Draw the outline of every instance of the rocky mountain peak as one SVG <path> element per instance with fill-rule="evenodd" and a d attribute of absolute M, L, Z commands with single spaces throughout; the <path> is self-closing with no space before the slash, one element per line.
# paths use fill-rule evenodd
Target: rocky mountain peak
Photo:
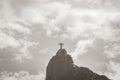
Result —
<path fill-rule="evenodd" d="M 48 64 L 46 72 L 46 80 L 111 80 L 109 79 L 105 76 L 103 75 L 99 75 L 95 73 L 89 69 L 85 67 L 79 67 L 73 64 L 73 62 L 72 58 L 68 53 L 67 55 L 67 51 L 64 49 L 59 49 L 56 54 L 56 55 L 51 58 Z"/>
<path fill-rule="evenodd" d="M 67 51 L 64 49 L 59 49 L 56 54 L 57 55 L 62 55 L 67 54 Z"/>

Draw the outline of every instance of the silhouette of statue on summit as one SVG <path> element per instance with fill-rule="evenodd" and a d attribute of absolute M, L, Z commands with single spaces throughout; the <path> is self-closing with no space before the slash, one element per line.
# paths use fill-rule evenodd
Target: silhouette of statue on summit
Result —
<path fill-rule="evenodd" d="M 60 47 L 61 50 L 62 48 L 62 47 L 64 44 L 63 43 L 59 43 Z"/>

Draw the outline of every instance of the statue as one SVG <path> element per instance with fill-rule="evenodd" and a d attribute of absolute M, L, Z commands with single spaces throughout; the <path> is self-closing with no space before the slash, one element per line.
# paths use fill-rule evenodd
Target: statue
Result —
<path fill-rule="evenodd" d="M 61 50 L 62 48 L 62 47 L 64 44 L 63 43 L 59 43 L 60 47 Z"/>

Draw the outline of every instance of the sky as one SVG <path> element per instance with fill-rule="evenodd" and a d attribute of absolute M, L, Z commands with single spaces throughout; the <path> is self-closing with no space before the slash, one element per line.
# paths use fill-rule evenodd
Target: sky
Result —
<path fill-rule="evenodd" d="M 59 43 L 62 42 L 64 43 L 64 47 L 67 51 L 73 58 L 75 65 L 87 67 L 99 74 L 103 74 L 114 80 L 120 80 L 120 24 L 120 9 L 119 0 L 0 0 L 0 79 L 3 80 L 45 80 L 45 74 L 47 65 L 51 57 L 56 54 L 56 53 L 59 48 Z"/>

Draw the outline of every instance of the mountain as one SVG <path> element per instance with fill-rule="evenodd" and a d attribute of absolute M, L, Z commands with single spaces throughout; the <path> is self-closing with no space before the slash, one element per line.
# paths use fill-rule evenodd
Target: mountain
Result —
<path fill-rule="evenodd" d="M 72 57 L 68 54 L 67 55 L 67 51 L 64 49 L 59 49 L 55 56 L 52 57 L 48 64 L 46 72 L 46 80 L 111 80 L 109 79 L 105 76 L 103 75 L 99 75 L 95 73 L 89 69 L 85 67 L 79 67 L 73 63 Z"/>

